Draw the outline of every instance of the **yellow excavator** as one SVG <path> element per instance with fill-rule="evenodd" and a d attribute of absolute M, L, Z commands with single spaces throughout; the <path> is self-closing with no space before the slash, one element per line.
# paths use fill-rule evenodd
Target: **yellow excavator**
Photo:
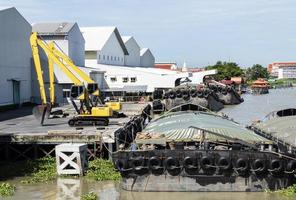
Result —
<path fill-rule="evenodd" d="M 108 105 L 104 105 L 100 99 L 100 92 L 98 86 L 87 74 L 77 67 L 67 55 L 55 48 L 54 42 L 46 43 L 38 37 L 37 33 L 33 32 L 31 35 L 30 40 L 35 68 L 39 87 L 42 105 L 40 105 L 35 108 L 35 112 L 40 116 L 41 114 L 41 124 L 43 125 L 45 116 L 50 116 L 51 110 L 55 103 L 54 74 L 54 64 L 56 64 L 62 71 L 73 83 L 70 94 L 72 103 L 77 113 L 74 117 L 69 120 L 68 123 L 71 127 L 83 123 L 89 123 L 97 125 L 108 125 L 109 121 L 109 117 L 113 116 L 113 111 L 118 111 L 122 108 L 120 102 L 113 102 Z M 40 60 L 38 47 L 42 48 L 48 59 L 49 86 L 50 102 L 47 101 L 43 76 L 43 73 Z M 79 99 L 80 103 L 80 109 L 74 101 Z"/>

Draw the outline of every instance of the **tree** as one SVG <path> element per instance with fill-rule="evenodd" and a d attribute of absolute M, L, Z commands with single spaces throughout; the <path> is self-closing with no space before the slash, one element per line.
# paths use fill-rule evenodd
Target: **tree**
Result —
<path fill-rule="evenodd" d="M 248 81 L 249 80 L 257 80 L 259 78 L 264 78 L 268 79 L 269 78 L 269 74 L 267 70 L 267 68 L 265 68 L 261 65 L 260 64 L 256 64 L 246 70 L 245 75 Z"/>
<path fill-rule="evenodd" d="M 218 61 L 215 65 L 209 66 L 206 67 L 207 70 L 210 70 L 215 69 L 219 72 L 213 77 L 217 80 L 229 79 L 232 77 L 239 76 L 243 75 L 243 70 L 239 67 L 237 63 L 231 62 L 224 62 Z"/>

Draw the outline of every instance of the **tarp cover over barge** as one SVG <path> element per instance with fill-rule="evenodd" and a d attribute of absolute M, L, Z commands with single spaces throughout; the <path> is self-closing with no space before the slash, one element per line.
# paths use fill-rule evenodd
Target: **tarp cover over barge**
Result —
<path fill-rule="evenodd" d="M 132 131 L 122 130 L 116 134 L 122 138 L 132 138 L 135 140 L 123 141 L 117 141 L 120 150 L 113 154 L 113 158 L 116 168 L 120 171 L 123 178 L 122 187 L 127 190 L 142 191 L 262 191 L 266 189 L 274 190 L 286 187 L 295 182 L 294 177 L 296 170 L 296 162 L 294 156 L 287 151 L 283 152 L 278 147 L 273 141 L 261 136 L 231 120 L 224 116 L 220 116 L 216 114 L 202 111 L 191 111 L 186 111 L 170 112 L 154 119 L 147 124 L 143 123 L 144 127 L 142 130 Z"/>

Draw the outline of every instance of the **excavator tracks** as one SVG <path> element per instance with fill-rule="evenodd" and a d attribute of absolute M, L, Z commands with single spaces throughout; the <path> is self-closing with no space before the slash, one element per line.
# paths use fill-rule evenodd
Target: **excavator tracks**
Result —
<path fill-rule="evenodd" d="M 72 127 L 82 125 L 89 125 L 104 126 L 108 126 L 109 124 L 109 119 L 104 117 L 86 116 L 74 116 L 73 118 L 68 121 L 68 125 Z"/>

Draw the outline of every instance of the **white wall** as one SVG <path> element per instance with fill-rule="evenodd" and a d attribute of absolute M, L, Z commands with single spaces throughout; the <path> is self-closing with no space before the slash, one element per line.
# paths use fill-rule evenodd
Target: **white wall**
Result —
<path fill-rule="evenodd" d="M 116 65 L 123 65 L 125 64 L 124 59 L 124 53 L 118 41 L 114 32 L 113 32 L 105 44 L 102 49 L 97 52 L 97 61 L 99 64 Z M 111 58 L 112 56 L 112 60 Z"/>
<path fill-rule="evenodd" d="M 153 92 L 157 88 L 171 88 L 175 87 L 175 83 L 176 79 L 188 77 L 192 79 L 192 83 L 202 83 L 204 76 L 209 75 L 215 74 L 217 70 L 212 70 L 200 72 L 192 73 L 183 72 L 179 72 L 168 70 L 152 68 L 132 67 L 125 67 L 106 65 L 98 65 L 99 69 L 106 71 L 105 75 L 105 79 L 108 86 L 108 88 L 122 88 L 125 86 L 143 86 L 143 85 L 147 86 L 147 92 Z M 136 78 L 136 82 L 132 82 L 130 78 Z M 127 78 L 129 80 L 124 83 L 123 78 Z M 116 81 L 112 81 L 115 77 Z"/>
<path fill-rule="evenodd" d="M 140 61 L 140 66 L 143 67 L 153 67 L 155 63 L 155 59 L 153 55 L 149 49 L 142 55 L 141 54 Z"/>
<path fill-rule="evenodd" d="M 91 71 L 89 74 L 92 80 L 94 80 L 97 84 L 98 82 L 98 86 L 100 90 L 105 89 L 107 87 L 104 77 L 104 72 L 99 72 Z"/>
<path fill-rule="evenodd" d="M 76 65 L 80 66 L 84 66 L 85 64 L 85 53 L 84 55 L 85 47 L 85 42 L 80 30 L 77 24 L 75 22 L 75 24 L 69 33 L 68 38 L 69 42 L 68 51 L 69 58 L 70 57 Z"/>
<path fill-rule="evenodd" d="M 84 66 L 85 62 L 85 58 L 84 54 L 85 48 L 85 42 L 83 37 L 77 24 L 75 24 L 71 30 L 69 32 L 68 36 L 58 36 L 54 35 L 46 36 L 42 36 L 43 40 L 47 42 L 48 43 L 52 41 L 53 41 L 57 44 L 58 48 L 56 49 L 60 49 L 73 60 L 74 64 L 80 66 Z"/>
<path fill-rule="evenodd" d="M 129 55 L 125 55 L 125 65 L 128 66 L 140 66 L 140 48 L 139 46 L 133 37 L 131 37 L 127 42 L 126 40 L 125 45 L 128 51 Z"/>
<path fill-rule="evenodd" d="M 0 11 L 0 76 L 0 106 L 5 105 L 13 104 L 13 88 L 12 79 L 19 80 L 20 82 L 20 103 L 26 102 L 30 102 L 31 92 L 31 48 L 29 43 L 29 39 L 31 32 L 31 26 L 18 12 L 15 8 L 11 8 L 4 10 Z"/>

